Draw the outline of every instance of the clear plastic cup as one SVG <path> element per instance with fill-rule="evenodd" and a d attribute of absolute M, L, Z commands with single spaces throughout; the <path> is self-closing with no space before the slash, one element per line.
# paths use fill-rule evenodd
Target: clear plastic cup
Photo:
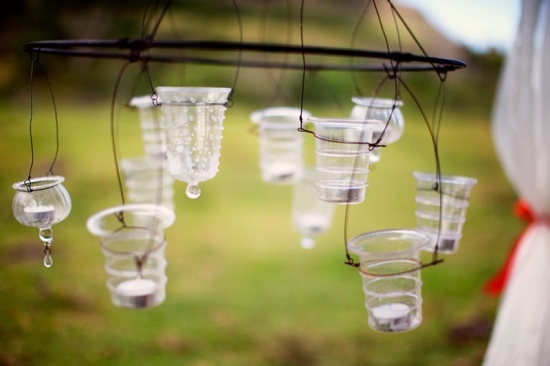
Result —
<path fill-rule="evenodd" d="M 401 138 L 404 130 L 404 118 L 400 108 L 403 104 L 402 101 L 393 99 L 383 98 L 357 97 L 351 97 L 354 104 L 349 117 L 359 119 L 377 120 L 381 122 L 374 126 L 373 133 L 373 141 L 376 142 L 381 136 L 382 138 L 380 143 L 385 145 L 394 143 Z M 381 159 L 380 148 L 376 148 L 371 151 L 370 161 L 373 165 Z"/>
<path fill-rule="evenodd" d="M 429 243 L 429 236 L 416 230 L 404 229 L 394 229 L 377 231 L 361 234 L 349 240 L 347 246 L 349 252 L 359 257 L 360 265 L 360 272 L 368 317 L 368 324 L 372 329 L 383 332 L 400 332 L 413 329 L 421 323 L 422 317 L 422 307 L 420 263 L 419 259 L 421 250 Z"/>
<path fill-rule="evenodd" d="M 372 134 L 373 124 L 378 122 L 352 119 L 316 118 L 308 118 L 308 122 L 312 123 L 315 127 L 316 141 L 316 159 L 318 198 L 324 201 L 342 204 L 356 204 L 364 201 L 366 187 L 369 168 L 369 147 L 368 143 L 372 142 Z"/>
<path fill-rule="evenodd" d="M 317 196 L 316 178 L 316 170 L 313 168 L 305 168 L 302 177 L 293 187 L 292 204 L 292 222 L 294 227 L 302 236 L 300 242 L 301 246 L 305 249 L 311 249 L 315 244 L 315 238 L 324 233 L 330 228 L 334 213 L 335 205 L 325 201 L 319 200 Z"/>
<path fill-rule="evenodd" d="M 110 292 L 112 302 L 117 306 L 132 309 L 152 307 L 158 305 L 165 300 L 165 286 L 167 279 L 165 272 L 166 265 L 165 252 L 166 242 L 164 234 L 164 229 L 172 224 L 176 218 L 174 212 L 163 206 L 151 204 L 129 204 L 110 208 L 97 213 L 88 219 L 87 226 L 89 232 L 100 237 L 101 241 L 101 249 L 105 259 L 105 269 L 108 275 L 107 286 Z"/>
<path fill-rule="evenodd" d="M 130 101 L 130 105 L 138 110 L 141 130 L 145 153 L 153 159 L 163 161 L 166 157 L 166 138 L 164 130 L 163 131 L 160 115 L 160 109 L 154 104 L 150 95 L 145 95 L 132 98 Z"/>
<path fill-rule="evenodd" d="M 258 136 L 260 147 L 260 166 L 262 178 L 265 182 L 273 184 L 291 184 L 299 180 L 302 174 L 303 164 L 303 134 L 297 131 L 300 125 L 299 118 L 301 112 L 300 108 L 282 107 L 273 107 L 253 112 L 250 117 L 252 122 L 258 125 Z M 311 115 L 306 111 L 302 111 L 303 119 Z"/>
<path fill-rule="evenodd" d="M 167 171 L 165 167 L 166 162 L 146 156 L 139 156 L 124 159 L 120 161 L 120 166 L 123 176 L 127 192 L 129 201 L 133 203 L 149 203 L 160 204 L 172 209 L 174 208 L 173 198 L 174 194 L 173 184 L 174 180 Z"/>
<path fill-rule="evenodd" d="M 439 183 L 436 174 L 430 173 L 414 172 L 413 174 L 417 182 L 416 201 L 416 228 L 430 236 L 430 246 L 425 250 L 433 251 L 438 241 L 438 252 L 445 254 L 451 254 L 457 252 L 462 234 L 463 225 L 466 220 L 466 212 L 469 205 L 469 198 L 472 188 L 478 182 L 475 178 L 447 175 L 442 175 Z"/>
<path fill-rule="evenodd" d="M 165 300 L 165 286 L 167 279 L 165 272 L 166 265 L 165 252 L 166 242 L 163 236 L 158 233 L 153 233 L 149 230 L 132 228 L 122 230 L 102 240 L 101 250 L 105 258 L 105 269 L 108 275 L 107 286 L 110 292 L 112 302 L 117 306 L 127 308 L 143 308 L 157 306 Z"/>

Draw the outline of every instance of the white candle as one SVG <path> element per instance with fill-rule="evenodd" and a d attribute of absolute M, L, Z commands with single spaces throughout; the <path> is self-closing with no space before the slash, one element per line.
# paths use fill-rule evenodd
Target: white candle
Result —
<path fill-rule="evenodd" d="M 24 207 L 25 221 L 29 223 L 52 223 L 55 218 L 55 207 L 50 205 L 40 205 L 38 206 L 32 206 Z"/>
<path fill-rule="evenodd" d="M 122 282 L 116 288 L 119 295 L 125 297 L 125 301 L 132 307 L 136 307 L 136 308 L 149 306 L 153 301 L 157 286 L 153 280 L 147 279 L 135 279 Z"/>
<path fill-rule="evenodd" d="M 408 305 L 400 303 L 388 303 L 372 308 L 371 313 L 374 326 L 377 330 L 389 332 L 402 331 L 407 329 L 411 326 L 412 314 Z"/>

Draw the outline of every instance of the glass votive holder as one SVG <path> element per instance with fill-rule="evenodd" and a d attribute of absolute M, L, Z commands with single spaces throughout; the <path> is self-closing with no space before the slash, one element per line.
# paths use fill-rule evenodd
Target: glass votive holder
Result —
<path fill-rule="evenodd" d="M 132 309 L 152 307 L 158 305 L 165 300 L 165 286 L 167 279 L 165 273 L 166 263 L 165 254 L 166 240 L 164 234 L 164 229 L 172 224 L 175 219 L 174 212 L 163 206 L 151 204 L 128 204 L 106 209 L 90 217 L 87 222 L 87 229 L 93 234 L 101 237 L 101 250 L 105 258 L 105 269 L 108 276 L 107 283 L 112 302 L 117 306 Z"/>
<path fill-rule="evenodd" d="M 197 199 L 201 193 L 199 183 L 213 178 L 218 172 L 222 135 L 226 106 L 231 89 L 227 88 L 193 87 L 158 87 L 157 91 L 161 105 L 161 109 L 166 136 L 167 152 L 167 171 L 176 179 L 187 183 L 186 194 L 190 199 Z"/>
<path fill-rule="evenodd" d="M 38 229 L 48 228 L 57 223 L 63 220 L 69 215 L 72 205 L 69 193 L 63 185 L 65 177 L 57 176 L 45 176 L 15 183 L 13 187 L 16 191 L 12 205 L 13 214 L 17 221 L 26 226 L 40 228 Z"/>
<path fill-rule="evenodd" d="M 63 185 L 65 178 L 61 176 L 47 176 L 31 179 L 15 183 L 11 186 L 17 191 L 12 202 L 12 211 L 14 216 L 18 222 L 26 226 L 39 228 L 39 236 L 45 247 L 44 265 L 49 268 L 54 263 L 51 254 L 51 248 L 53 241 L 53 225 L 65 219 L 70 213 L 72 206 L 70 195 Z"/>
<path fill-rule="evenodd" d="M 300 125 L 299 118 L 301 112 L 304 119 L 309 117 L 310 113 L 306 111 L 301 111 L 300 108 L 282 107 L 273 107 L 253 112 L 250 117 L 252 121 L 258 126 L 258 133 L 261 177 L 265 182 L 273 184 L 291 184 L 301 178 L 303 166 L 303 134 L 297 131 Z"/>
<path fill-rule="evenodd" d="M 466 220 L 466 212 L 469 205 L 469 199 L 472 188 L 477 182 L 476 178 L 448 175 L 441 175 L 439 180 L 436 174 L 419 172 L 412 173 L 417 181 L 416 200 L 416 229 L 430 235 L 430 246 L 424 249 L 432 252 L 438 242 L 438 252 L 445 254 L 452 254 L 457 251 L 462 234 L 463 225 Z"/>
<path fill-rule="evenodd" d="M 372 125 L 376 122 L 354 119 L 315 118 L 311 117 L 307 121 L 314 124 L 316 137 L 315 146 L 317 176 L 318 198 L 324 201 L 342 204 L 356 204 L 364 201 L 369 167 L 369 144 L 372 140 Z"/>
<path fill-rule="evenodd" d="M 359 257 L 360 267 L 360 272 L 367 310 L 369 326 L 375 330 L 383 332 L 399 332 L 409 330 L 418 326 L 422 319 L 421 297 L 420 251 L 429 244 L 429 236 L 417 230 L 403 229 L 389 229 L 364 233 L 350 239 L 347 244 L 348 251 Z"/>

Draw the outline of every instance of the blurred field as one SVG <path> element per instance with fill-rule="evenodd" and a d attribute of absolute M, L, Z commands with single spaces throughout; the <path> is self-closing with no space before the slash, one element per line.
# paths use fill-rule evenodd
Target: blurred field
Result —
<path fill-rule="evenodd" d="M 119 203 L 109 136 L 109 106 L 66 102 L 59 100 L 61 150 L 56 172 L 64 176 L 74 204 L 70 217 L 54 227 L 53 268 L 42 267 L 42 246 L 34 229 L 20 226 L 11 215 L 12 184 L 26 177 L 30 157 L 28 141 L 28 109 L 5 104 L 0 110 L 4 131 L 1 144 L 2 162 L 1 218 L 4 238 L 0 247 L 0 297 L 0 364 L 13 365 L 95 364 L 130 365 L 337 365 L 477 365 L 483 354 L 497 302 L 481 293 L 483 282 L 496 270 L 520 225 L 509 213 L 514 197 L 494 157 L 487 118 L 464 115 L 447 115 L 442 128 L 440 145 L 443 170 L 447 173 L 478 177 L 479 184 L 474 188 L 459 254 L 447 257 L 443 264 L 423 271 L 424 322 L 410 333 L 389 335 L 376 333 L 368 328 L 358 272 L 343 264 L 343 207 L 339 207 L 331 230 L 310 251 L 299 248 L 299 237 L 290 224 L 290 187 L 270 186 L 260 181 L 256 138 L 249 130 L 248 115 L 253 107 L 237 103 L 227 111 L 219 176 L 202 185 L 203 194 L 196 202 L 186 199 L 182 182 L 176 182 L 177 221 L 168 231 L 167 301 L 157 308 L 141 311 L 126 311 L 110 305 L 98 240 L 85 230 L 86 217 L 103 208 Z M 411 106 L 403 108 L 407 121 L 404 139 L 382 151 L 382 161 L 370 172 L 366 202 L 351 209 L 349 233 L 353 235 L 377 229 L 414 226 L 414 184 L 412 170 L 433 170 L 433 160 L 426 129 Z M 44 173 L 53 154 L 51 105 L 35 105 L 34 133 L 36 160 L 34 177 Z M 120 108 L 118 115 L 119 152 L 123 156 L 139 155 L 141 148 L 136 114 Z M 309 110 L 316 114 L 336 112 L 309 105 Z"/>

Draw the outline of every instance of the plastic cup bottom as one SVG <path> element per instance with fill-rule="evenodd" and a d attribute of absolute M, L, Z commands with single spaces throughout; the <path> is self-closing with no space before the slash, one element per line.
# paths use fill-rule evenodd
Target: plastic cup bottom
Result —
<path fill-rule="evenodd" d="M 411 330 L 417 327 L 422 322 L 421 299 L 413 296 L 408 297 L 390 298 L 376 298 L 371 300 L 366 303 L 368 314 L 368 323 L 371 328 L 376 331 L 388 333 L 402 332 Z"/>
<path fill-rule="evenodd" d="M 148 308 L 156 306 L 162 303 L 165 299 L 165 286 L 167 279 L 166 275 L 156 281 L 151 280 L 153 279 L 134 279 L 123 281 L 115 285 L 109 282 L 108 281 L 108 286 L 113 304 L 122 308 L 133 309 Z"/>
<path fill-rule="evenodd" d="M 317 197 L 321 200 L 341 204 L 357 204 L 363 202 L 365 198 L 365 193 L 367 184 L 362 182 L 354 181 L 336 180 L 338 181 L 325 180 L 317 183 Z"/>

